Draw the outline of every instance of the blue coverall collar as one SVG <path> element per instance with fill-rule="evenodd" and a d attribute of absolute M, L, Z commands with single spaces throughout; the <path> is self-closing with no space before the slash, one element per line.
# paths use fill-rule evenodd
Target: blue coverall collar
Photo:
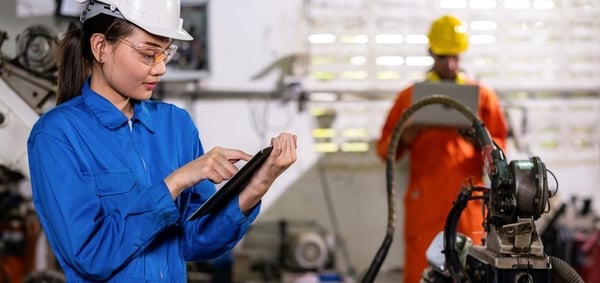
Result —
<path fill-rule="evenodd" d="M 101 123 L 108 128 L 113 129 L 117 128 L 126 124 L 128 120 L 126 116 L 109 101 L 105 98 L 92 90 L 89 85 L 89 78 L 85 83 L 82 89 L 82 95 L 87 106 L 95 115 Z M 140 121 L 149 131 L 154 132 L 154 126 L 152 120 L 144 102 L 142 101 L 132 100 L 134 111 L 132 121 Z"/>

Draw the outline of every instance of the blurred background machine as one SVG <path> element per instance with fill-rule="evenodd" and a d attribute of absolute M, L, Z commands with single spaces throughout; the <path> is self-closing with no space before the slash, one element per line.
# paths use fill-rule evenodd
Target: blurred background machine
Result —
<path fill-rule="evenodd" d="M 16 37 L 17 49 L 17 57 L 8 59 L 4 54 L 0 54 L 0 92 L 2 93 L 0 101 L 0 137 L 3 141 L 8 143 L 0 149 L 0 163 L 10 169 L 18 172 L 27 177 L 28 171 L 26 149 L 26 140 L 31 128 L 40 115 L 46 108 L 51 107 L 55 93 L 56 79 L 55 75 L 56 65 L 54 57 L 58 39 L 56 33 L 44 26 L 36 25 L 26 29 Z M 8 38 L 6 32 L 0 30 L 0 46 L 2 46 Z"/>
<path fill-rule="evenodd" d="M 562 259 L 576 270 L 586 283 L 596 283 L 600 282 L 600 271 L 597 267 L 600 263 L 600 219 L 597 213 L 593 208 L 591 198 L 584 198 L 572 197 L 570 200 L 560 203 L 555 204 L 556 209 L 550 213 L 539 225 L 540 231 L 540 237 L 545 244 L 544 246 L 546 254 L 557 257 Z"/>
<path fill-rule="evenodd" d="M 263 222 L 254 224 L 244 239 L 234 252 L 236 263 L 234 270 L 235 281 L 248 282 L 342 282 L 340 275 L 335 270 L 336 260 L 335 255 L 336 243 L 335 236 L 315 222 L 305 221 L 279 220 L 281 221 Z"/>
<path fill-rule="evenodd" d="M 52 29 L 39 25 L 34 25 L 27 28 L 15 38 L 17 54 L 13 59 L 0 53 L 0 137 L 2 144 L 0 151 L 0 282 L 64 282 L 62 275 L 53 268 L 46 270 L 47 266 L 40 266 L 39 259 L 51 254 L 45 248 L 39 222 L 34 211 L 27 181 L 29 174 L 27 162 L 26 143 L 29 132 L 41 113 L 52 106 L 56 83 L 55 73 L 56 65 L 54 57 L 58 41 L 57 35 Z M 0 30 L 0 47 L 4 44 L 8 37 L 6 32 Z"/>

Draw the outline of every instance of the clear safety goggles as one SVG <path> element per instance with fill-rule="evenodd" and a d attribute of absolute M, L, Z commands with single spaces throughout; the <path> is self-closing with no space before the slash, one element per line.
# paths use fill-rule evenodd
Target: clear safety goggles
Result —
<path fill-rule="evenodd" d="M 121 42 L 130 47 L 135 51 L 136 55 L 136 59 L 144 64 L 149 66 L 153 66 L 162 62 L 169 63 L 176 53 L 177 49 L 177 46 L 172 44 L 166 49 L 141 43 L 135 43 L 125 39 L 121 38 L 116 38 Z"/>

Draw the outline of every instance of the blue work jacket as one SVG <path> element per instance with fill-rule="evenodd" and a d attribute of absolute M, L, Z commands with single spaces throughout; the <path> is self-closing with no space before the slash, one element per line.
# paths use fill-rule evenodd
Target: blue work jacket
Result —
<path fill-rule="evenodd" d="M 215 185 L 206 180 L 186 189 L 174 202 L 163 180 L 171 172 L 204 153 L 197 128 L 187 111 L 170 104 L 150 100 L 134 102 L 134 115 L 130 120 L 110 102 L 90 89 L 88 81 L 83 87 L 82 94 L 52 109 L 43 115 L 34 126 L 28 139 L 28 153 L 34 205 L 52 249 L 69 282 L 187 282 L 186 262 L 215 258 L 233 248 L 246 232 L 259 213 L 260 204 L 247 217 L 240 211 L 237 198 L 219 212 L 191 221 L 185 219 L 215 192 Z"/>

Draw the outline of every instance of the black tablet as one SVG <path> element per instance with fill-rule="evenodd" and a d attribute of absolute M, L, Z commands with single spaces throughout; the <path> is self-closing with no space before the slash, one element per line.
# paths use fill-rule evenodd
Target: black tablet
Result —
<path fill-rule="evenodd" d="M 273 147 L 269 146 L 264 148 L 254 155 L 252 159 L 247 162 L 235 175 L 195 211 L 187 220 L 192 220 L 217 211 L 222 208 L 243 190 L 251 178 L 257 170 L 265 161 L 271 152 Z"/>

